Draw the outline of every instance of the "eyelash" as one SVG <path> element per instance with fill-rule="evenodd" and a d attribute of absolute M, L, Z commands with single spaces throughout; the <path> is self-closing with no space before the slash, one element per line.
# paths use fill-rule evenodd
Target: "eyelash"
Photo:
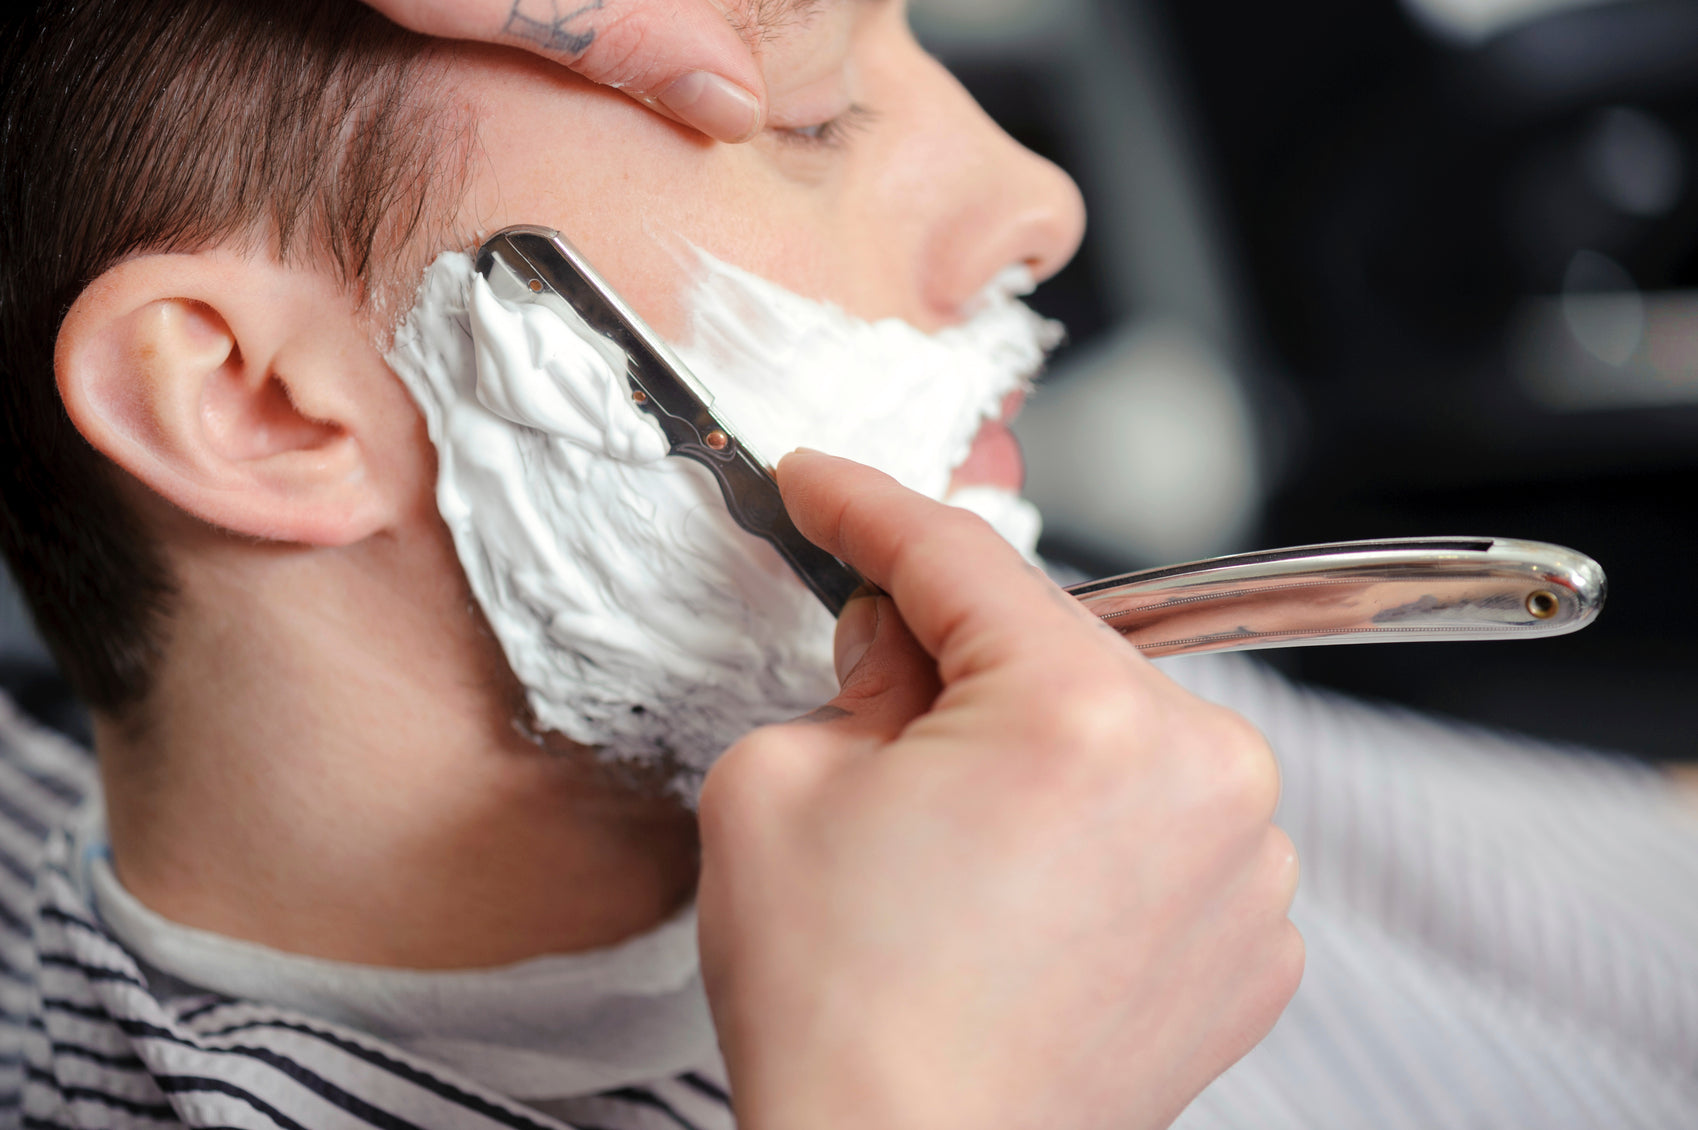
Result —
<path fill-rule="evenodd" d="M 869 126 L 877 118 L 875 112 L 859 104 L 850 106 L 844 113 L 824 122 L 802 127 L 780 129 L 775 131 L 778 137 L 786 143 L 801 146 L 821 148 L 834 148 L 843 146 L 853 135 Z"/>

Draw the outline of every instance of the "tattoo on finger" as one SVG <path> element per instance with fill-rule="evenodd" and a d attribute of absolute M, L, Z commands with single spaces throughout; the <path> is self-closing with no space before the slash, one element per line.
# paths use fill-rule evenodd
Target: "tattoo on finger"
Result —
<path fill-rule="evenodd" d="M 596 39 L 597 29 L 593 27 L 573 29 L 572 25 L 586 15 L 603 8 L 604 0 L 524 0 L 513 0 L 504 29 L 507 33 L 538 44 L 548 50 L 575 57 L 587 50 Z"/>

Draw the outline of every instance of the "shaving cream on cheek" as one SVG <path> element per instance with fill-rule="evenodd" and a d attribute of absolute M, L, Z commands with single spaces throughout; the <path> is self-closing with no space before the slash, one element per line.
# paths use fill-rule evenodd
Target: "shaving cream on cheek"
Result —
<path fill-rule="evenodd" d="M 464 255 L 450 252 L 434 262 L 387 358 L 422 408 L 439 461 L 437 501 L 475 596 L 526 692 L 535 725 L 627 761 L 672 760 L 680 770 L 673 786 L 689 799 L 717 754 L 748 729 L 803 713 L 834 695 L 831 617 L 768 545 L 734 525 L 711 475 L 691 461 L 669 456 L 658 426 L 630 403 L 622 353 L 601 337 L 579 337 L 566 322 L 536 305 L 509 306 L 495 297 Z M 878 466 L 916 490 L 941 499 L 980 426 L 1035 369 L 1059 331 L 1014 300 L 1011 280 L 998 282 L 969 322 L 930 336 L 899 320 L 868 323 L 703 255 L 698 279 L 686 294 L 690 339 L 677 349 L 745 443 L 770 462 L 802 445 Z M 1008 492 L 975 488 L 961 498 L 1029 552 L 1036 539 L 1036 512 Z"/>
<path fill-rule="evenodd" d="M 1035 372 L 1061 331 L 1013 299 L 1031 289 L 1030 273 L 1016 267 L 995 280 L 975 304 L 976 313 L 965 323 L 930 335 L 895 317 L 869 323 L 829 304 L 806 299 L 764 279 L 699 253 L 700 281 L 690 294 L 689 341 L 676 351 L 715 396 L 716 408 L 770 466 L 796 447 L 809 447 L 879 468 L 913 490 L 943 500 L 953 470 L 964 462 L 982 422 L 999 414 L 1002 399 Z"/>

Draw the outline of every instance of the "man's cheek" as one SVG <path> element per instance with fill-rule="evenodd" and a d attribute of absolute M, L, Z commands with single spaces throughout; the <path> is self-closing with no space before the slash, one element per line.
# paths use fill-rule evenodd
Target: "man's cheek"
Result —
<path fill-rule="evenodd" d="M 463 255 L 444 255 L 432 268 L 389 358 L 423 410 L 438 457 L 436 497 L 467 579 L 539 726 L 634 765 L 679 767 L 672 787 L 689 799 L 717 754 L 750 729 L 801 714 L 834 694 L 831 616 L 770 547 L 734 524 L 708 471 L 668 454 L 655 424 L 632 404 L 621 355 L 606 340 L 539 306 L 508 307 L 493 296 Z M 797 446 L 812 446 L 876 466 L 939 499 L 985 423 L 1038 364 L 1056 331 L 1003 293 L 991 294 L 981 314 L 959 328 L 931 336 L 901 322 L 867 323 L 690 249 L 698 276 L 688 295 L 690 338 L 678 350 L 748 445 L 771 463 Z M 1015 539 L 1035 541 L 1036 516 L 1004 490 L 979 501 Z"/>

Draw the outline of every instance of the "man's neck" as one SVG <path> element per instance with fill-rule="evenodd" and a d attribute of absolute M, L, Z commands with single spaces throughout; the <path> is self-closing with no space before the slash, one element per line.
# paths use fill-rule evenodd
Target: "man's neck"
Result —
<path fill-rule="evenodd" d="M 441 577 L 446 539 L 425 535 L 334 553 L 235 546 L 188 567 L 169 653 L 141 726 L 96 725 L 116 872 L 123 884 L 147 906 L 179 923 L 293 952 L 335 960 L 409 968 L 472 968 L 610 945 L 657 925 L 691 897 L 697 864 L 694 818 L 675 801 L 652 799 L 612 782 L 587 751 L 548 753 L 520 736 L 512 724 L 514 693 L 498 652 L 459 594 L 436 600 L 406 582 Z"/>

